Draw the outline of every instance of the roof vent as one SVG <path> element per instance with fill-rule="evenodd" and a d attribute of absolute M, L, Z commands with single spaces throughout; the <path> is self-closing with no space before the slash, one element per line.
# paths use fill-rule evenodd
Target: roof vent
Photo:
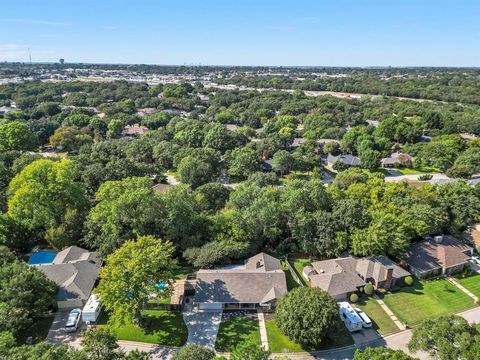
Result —
<path fill-rule="evenodd" d="M 439 235 L 441 236 L 436 236 L 434 237 L 434 241 L 438 244 L 442 243 L 443 241 L 443 235 Z"/>

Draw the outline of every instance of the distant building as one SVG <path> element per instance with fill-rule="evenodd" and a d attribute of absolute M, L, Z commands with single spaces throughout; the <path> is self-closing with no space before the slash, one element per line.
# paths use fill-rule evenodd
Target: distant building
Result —
<path fill-rule="evenodd" d="M 127 125 L 122 132 L 122 136 L 127 137 L 138 137 L 148 132 L 149 130 L 147 127 L 138 125 L 139 124 L 134 124 L 136 125 Z"/>
<path fill-rule="evenodd" d="M 381 163 L 383 167 L 387 168 L 390 167 L 398 166 L 407 167 L 411 167 L 413 162 L 413 157 L 406 153 L 396 152 L 389 157 L 381 159 Z"/>
<path fill-rule="evenodd" d="M 137 114 L 138 115 L 142 117 L 146 115 L 151 115 L 156 113 L 160 111 L 159 110 L 155 108 L 147 107 L 149 108 L 142 108 L 138 109 Z"/>
<path fill-rule="evenodd" d="M 228 131 L 233 131 L 231 132 L 238 130 L 239 126 L 235 124 L 226 124 L 225 126 Z"/>
<path fill-rule="evenodd" d="M 338 162 L 340 162 L 349 167 L 356 167 L 361 166 L 361 159 L 356 156 L 349 154 L 344 154 L 336 156 L 334 156 L 330 154 L 329 153 L 325 160 L 326 164 L 328 168 L 333 169 L 333 166 Z"/>
<path fill-rule="evenodd" d="M 60 57 L 59 62 L 62 66 L 63 65 L 65 61 L 62 57 L 61 59 Z"/>

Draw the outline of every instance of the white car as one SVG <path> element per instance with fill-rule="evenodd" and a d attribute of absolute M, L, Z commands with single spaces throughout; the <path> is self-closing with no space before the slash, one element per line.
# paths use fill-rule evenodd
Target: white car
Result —
<path fill-rule="evenodd" d="M 355 308 L 356 313 L 357 313 L 362 320 L 363 325 L 362 323 L 363 328 L 371 328 L 372 326 L 372 322 L 370 318 L 360 309 L 359 308 Z"/>
<path fill-rule="evenodd" d="M 78 308 L 70 311 L 65 326 L 65 332 L 75 332 L 78 328 L 79 322 L 80 324 L 82 310 Z"/>
<path fill-rule="evenodd" d="M 480 257 L 475 255 L 472 255 L 471 257 L 471 261 L 478 265 L 480 265 Z"/>

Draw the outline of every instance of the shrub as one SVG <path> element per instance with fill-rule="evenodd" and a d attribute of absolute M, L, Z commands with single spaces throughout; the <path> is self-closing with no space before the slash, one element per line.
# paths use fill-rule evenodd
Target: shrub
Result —
<path fill-rule="evenodd" d="M 350 300 L 352 303 L 356 303 L 359 299 L 358 295 L 356 293 L 352 293 L 350 296 Z"/>
<path fill-rule="evenodd" d="M 208 348 L 199 345 L 193 344 L 188 344 L 182 348 L 173 355 L 172 360 L 209 360 L 215 358 L 215 352 Z"/>
<path fill-rule="evenodd" d="M 420 175 L 418 178 L 419 181 L 428 181 L 432 179 L 434 177 L 430 174 L 422 174 L 424 175 Z"/>
<path fill-rule="evenodd" d="M 373 285 L 369 283 L 364 286 L 364 293 L 369 296 L 373 295 L 374 289 Z"/>
<path fill-rule="evenodd" d="M 408 286 L 412 286 L 414 282 L 413 278 L 411 277 L 413 276 L 407 276 L 406 278 L 405 276 L 404 283 Z"/>

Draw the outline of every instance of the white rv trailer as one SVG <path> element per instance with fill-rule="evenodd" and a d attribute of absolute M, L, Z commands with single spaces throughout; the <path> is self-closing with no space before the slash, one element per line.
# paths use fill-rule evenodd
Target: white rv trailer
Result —
<path fill-rule="evenodd" d="M 92 294 L 87 301 L 83 309 L 82 314 L 82 320 L 87 323 L 92 323 L 96 322 L 100 314 L 102 307 L 100 300 L 98 296 L 94 294 Z"/>
<path fill-rule="evenodd" d="M 362 319 L 348 302 L 338 302 L 339 309 L 339 313 L 342 320 L 347 328 L 350 332 L 354 332 L 362 330 L 363 325 L 363 321 Z"/>

